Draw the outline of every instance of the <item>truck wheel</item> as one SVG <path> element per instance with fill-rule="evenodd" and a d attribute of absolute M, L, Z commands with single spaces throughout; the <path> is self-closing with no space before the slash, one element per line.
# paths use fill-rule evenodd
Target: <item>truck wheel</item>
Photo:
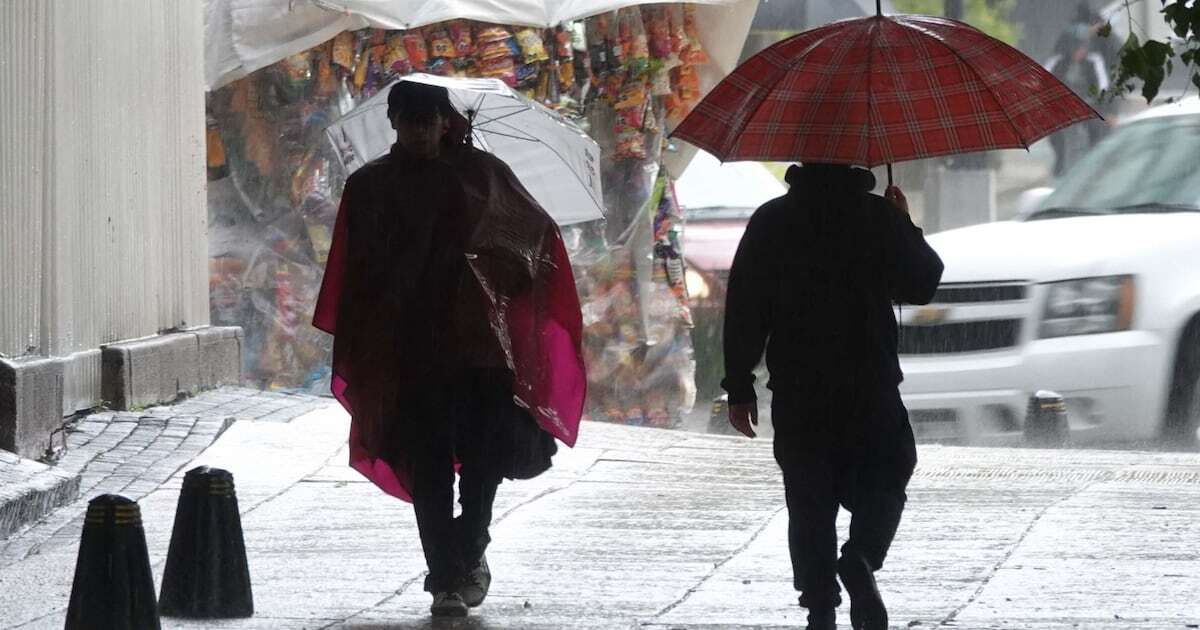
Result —
<path fill-rule="evenodd" d="M 1182 339 L 1170 397 L 1168 413 L 1164 430 L 1164 436 L 1170 442 L 1192 445 L 1200 443 L 1200 388 L 1200 319 L 1195 319 L 1189 326 Z"/>

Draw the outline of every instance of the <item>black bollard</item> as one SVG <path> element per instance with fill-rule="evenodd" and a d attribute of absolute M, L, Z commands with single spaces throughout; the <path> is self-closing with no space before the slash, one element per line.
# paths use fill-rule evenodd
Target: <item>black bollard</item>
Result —
<path fill-rule="evenodd" d="M 177 507 L 175 522 L 163 575 L 159 609 L 163 616 L 197 618 L 229 618 L 253 616 L 253 600 L 244 540 L 232 474 L 225 470 L 200 466 L 186 473 Z"/>
<path fill-rule="evenodd" d="M 86 513 L 67 615 L 65 630 L 134 630 L 157 629 L 161 628 L 155 601 L 154 586 L 139 507 L 136 502 L 122 496 L 107 494 L 91 499 Z"/>
<path fill-rule="evenodd" d="M 1024 426 L 1024 435 L 1027 442 L 1033 445 L 1045 447 L 1061 447 L 1067 444 L 1069 436 L 1069 426 L 1065 402 L 1061 395 L 1047 391 L 1040 391 L 1030 398 Z"/>

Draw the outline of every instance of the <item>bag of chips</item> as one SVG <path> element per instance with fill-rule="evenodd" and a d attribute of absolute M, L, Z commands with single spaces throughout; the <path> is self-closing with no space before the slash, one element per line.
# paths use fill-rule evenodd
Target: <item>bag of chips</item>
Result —
<path fill-rule="evenodd" d="M 687 44 L 681 56 L 683 62 L 697 65 L 709 63 L 709 58 L 703 48 L 699 34 L 695 6 L 691 4 L 686 4 L 682 6 L 684 28 Z"/>
<path fill-rule="evenodd" d="M 387 36 L 386 45 L 383 61 L 384 66 L 392 72 L 402 75 L 408 74 L 412 72 L 412 67 L 405 46 L 403 34 L 399 32 L 395 32 Z"/>
<path fill-rule="evenodd" d="M 617 36 L 622 55 L 623 64 L 629 76 L 634 77 L 641 77 L 648 71 L 650 55 L 647 38 L 640 10 L 636 7 L 628 7 L 619 10 Z"/>
<path fill-rule="evenodd" d="M 465 20 L 455 20 L 450 22 L 448 26 L 450 37 L 454 45 L 456 53 L 459 58 L 469 57 L 475 53 L 475 47 L 472 36 L 470 25 Z"/>
<path fill-rule="evenodd" d="M 532 64 L 547 61 L 549 57 L 546 51 L 542 37 L 538 30 L 531 28 L 519 29 L 515 34 L 515 40 L 519 46 L 520 51 L 526 64 Z"/>
<path fill-rule="evenodd" d="M 404 33 L 403 40 L 405 48 L 412 70 L 418 72 L 424 72 L 427 67 L 429 56 L 425 40 L 419 32 L 411 30 Z"/>
<path fill-rule="evenodd" d="M 333 63 L 344 68 L 348 71 L 352 71 L 354 66 L 355 46 L 354 35 L 347 31 L 343 31 L 336 36 L 333 41 L 332 56 Z"/>

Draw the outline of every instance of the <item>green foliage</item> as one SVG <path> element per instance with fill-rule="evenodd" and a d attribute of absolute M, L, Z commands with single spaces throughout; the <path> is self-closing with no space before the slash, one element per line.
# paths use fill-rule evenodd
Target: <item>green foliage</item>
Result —
<path fill-rule="evenodd" d="M 964 21 L 987 34 L 1012 46 L 1016 46 L 1021 36 L 1020 25 L 1010 21 L 1009 17 L 1016 4 L 1016 0 L 964 0 Z M 902 13 L 944 16 L 945 0 L 894 0 L 896 10 Z"/>
<path fill-rule="evenodd" d="M 1142 95 L 1148 104 L 1157 96 L 1163 82 L 1175 69 L 1174 61 L 1177 57 L 1185 71 L 1191 73 L 1191 82 L 1200 89 L 1200 0 L 1160 0 L 1163 6 L 1162 12 L 1166 21 L 1180 41 L 1173 44 L 1152 39 L 1143 43 L 1133 33 L 1121 48 L 1119 63 L 1114 72 L 1113 86 L 1104 96 L 1111 99 L 1133 92 L 1140 81 Z M 1099 33 L 1104 36 L 1111 35 L 1111 28 Z M 1129 6 L 1133 0 L 1126 0 L 1126 12 Z"/>

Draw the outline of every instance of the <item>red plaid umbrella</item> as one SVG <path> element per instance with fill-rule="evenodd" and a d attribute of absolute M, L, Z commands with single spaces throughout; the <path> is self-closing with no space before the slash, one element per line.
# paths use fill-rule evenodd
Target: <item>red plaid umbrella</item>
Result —
<path fill-rule="evenodd" d="M 754 160 L 840 163 L 872 167 L 906 160 L 995 149 L 1023 147 L 1061 128 L 1100 115 L 1036 62 L 1015 49 L 962 22 L 935 16 L 878 16 L 840 21 L 798 34 L 770 47 L 741 64 L 703 99 L 672 134 L 705 149 L 723 161 Z"/>

